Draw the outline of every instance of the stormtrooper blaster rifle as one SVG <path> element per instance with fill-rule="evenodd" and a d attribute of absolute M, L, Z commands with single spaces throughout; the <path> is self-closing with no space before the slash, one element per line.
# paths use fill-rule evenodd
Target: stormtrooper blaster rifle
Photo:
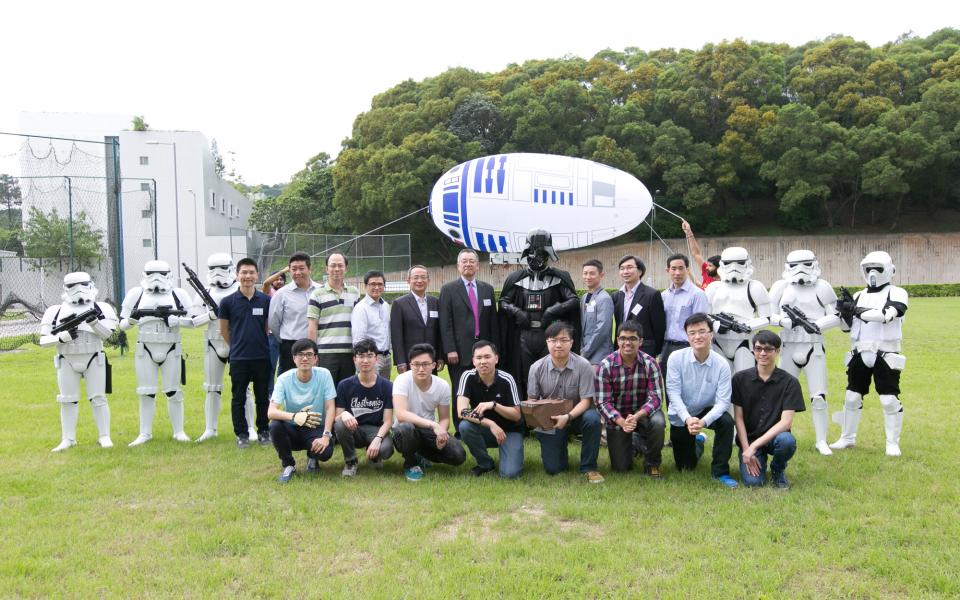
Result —
<path fill-rule="evenodd" d="M 62 332 L 66 331 L 70 333 L 72 339 L 76 339 L 79 326 L 85 322 L 92 322 L 98 319 L 102 313 L 101 309 L 94 303 L 94 306 L 82 312 L 74 314 L 60 321 L 56 327 L 52 328 L 51 335 L 57 335 Z"/>
<path fill-rule="evenodd" d="M 197 273 L 190 268 L 186 263 L 181 263 L 188 276 L 188 282 L 202 300 L 207 307 L 216 314 L 218 313 L 218 305 L 199 279 Z"/>
<path fill-rule="evenodd" d="M 732 315 L 725 312 L 720 312 L 722 313 L 710 314 L 709 317 L 720 324 L 720 331 L 717 333 L 724 333 L 728 330 L 738 333 L 751 333 L 752 329 L 748 326 L 740 322 Z"/>
<path fill-rule="evenodd" d="M 852 325 L 852 320 L 857 308 L 856 301 L 846 287 L 840 287 L 840 295 L 836 303 L 836 308 L 841 319 L 845 322 L 848 327 Z"/>
<path fill-rule="evenodd" d="M 819 335 L 823 333 L 820 328 L 814 323 L 810 321 L 803 311 L 790 305 L 783 305 L 781 308 L 784 314 L 791 319 L 793 326 L 801 326 L 806 333 Z"/>
<path fill-rule="evenodd" d="M 136 309 L 131 312 L 130 318 L 138 321 L 145 317 L 154 317 L 162 319 L 167 326 L 169 326 L 169 317 L 174 316 L 185 316 L 187 311 L 180 309 L 175 309 L 169 305 L 163 305 L 150 309 Z"/>

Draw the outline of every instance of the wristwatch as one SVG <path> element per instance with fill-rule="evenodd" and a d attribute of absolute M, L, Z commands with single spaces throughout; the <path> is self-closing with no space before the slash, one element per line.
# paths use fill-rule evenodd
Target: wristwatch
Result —
<path fill-rule="evenodd" d="M 328 438 L 332 437 L 332 432 L 328 431 L 324 431 L 322 435 L 324 437 Z"/>

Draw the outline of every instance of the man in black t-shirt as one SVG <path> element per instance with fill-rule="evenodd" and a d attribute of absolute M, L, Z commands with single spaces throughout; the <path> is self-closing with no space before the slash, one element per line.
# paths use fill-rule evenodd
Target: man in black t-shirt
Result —
<path fill-rule="evenodd" d="M 748 486 L 764 485 L 767 457 L 771 456 L 770 465 L 772 485 L 778 488 L 787 489 L 789 484 L 785 475 L 787 463 L 796 451 L 796 440 L 790 431 L 794 414 L 805 410 L 800 384 L 795 377 L 776 366 L 781 344 L 780 337 L 768 330 L 762 330 L 755 335 L 752 341 L 756 367 L 738 372 L 732 378 L 732 402 L 734 406 L 737 441 L 740 451 L 740 469 L 743 482 Z"/>
<path fill-rule="evenodd" d="M 499 446 L 500 452 L 500 477 L 515 478 L 521 474 L 523 465 L 523 426 L 516 383 L 511 375 L 496 368 L 499 356 L 496 346 L 491 342 L 480 340 L 473 345 L 472 354 L 474 368 L 463 373 L 457 388 L 457 411 L 461 418 L 459 430 L 462 440 L 478 463 L 470 472 L 475 476 L 480 476 L 494 469 L 494 462 L 486 449 Z"/>
<path fill-rule="evenodd" d="M 356 446 L 365 447 L 368 460 L 371 465 L 378 467 L 393 454 L 393 445 L 389 434 L 393 419 L 392 382 L 378 375 L 378 347 L 372 339 L 365 338 L 353 345 L 353 360 L 358 374 L 342 380 L 337 386 L 335 433 L 343 452 L 345 465 L 341 476 L 352 477 L 357 473 L 358 464 Z"/>

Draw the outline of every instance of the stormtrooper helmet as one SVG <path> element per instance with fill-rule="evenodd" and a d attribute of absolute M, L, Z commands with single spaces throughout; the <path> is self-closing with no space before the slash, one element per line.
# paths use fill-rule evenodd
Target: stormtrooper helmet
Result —
<path fill-rule="evenodd" d="M 64 302 L 78 305 L 91 304 L 95 301 L 98 291 L 88 273 L 84 272 L 74 272 L 66 274 L 63 281 L 64 293 L 61 295 Z"/>
<path fill-rule="evenodd" d="M 230 255 L 225 253 L 217 253 L 209 256 L 207 263 L 208 268 L 207 277 L 207 281 L 209 285 L 222 289 L 228 288 L 235 282 L 234 269 L 233 263 Z"/>
<path fill-rule="evenodd" d="M 170 277 L 170 268 L 167 262 L 158 260 L 153 260 L 147 262 L 144 266 L 141 282 L 141 286 L 146 290 L 155 293 L 162 293 L 170 291 L 173 287 Z"/>
<path fill-rule="evenodd" d="M 865 280 L 869 287 L 874 288 L 883 286 L 890 283 L 895 272 L 895 267 L 889 254 L 883 251 L 876 251 L 868 254 L 864 257 L 860 264 L 861 271 Z"/>
<path fill-rule="evenodd" d="M 538 272 L 545 269 L 550 259 L 557 261 L 558 257 L 552 245 L 552 235 L 547 231 L 543 229 L 533 229 L 528 232 L 526 239 L 527 245 L 521 254 L 521 258 L 527 258 L 527 263 L 531 270 Z"/>
<path fill-rule="evenodd" d="M 737 284 L 747 282 L 752 278 L 753 270 L 752 262 L 746 249 L 739 247 L 728 247 L 722 251 L 720 258 L 720 265 L 717 271 L 722 282 Z"/>
<path fill-rule="evenodd" d="M 817 259 L 815 255 L 812 251 L 804 249 L 790 252 L 787 257 L 783 274 L 783 278 L 794 284 L 803 285 L 810 285 L 816 282 L 822 273 Z"/>

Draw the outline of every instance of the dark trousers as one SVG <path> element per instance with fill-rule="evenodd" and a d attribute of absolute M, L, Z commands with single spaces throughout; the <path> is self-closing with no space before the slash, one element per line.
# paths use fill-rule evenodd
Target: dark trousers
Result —
<path fill-rule="evenodd" d="M 280 342 L 279 338 L 271 334 L 268 338 L 270 357 L 270 374 L 268 388 L 268 398 L 272 397 L 280 350 Z"/>
<path fill-rule="evenodd" d="M 466 371 L 472 368 L 472 364 L 468 363 L 464 364 L 462 355 L 458 365 L 447 365 L 451 386 L 451 399 L 450 412 L 454 427 L 454 431 L 459 436 L 459 425 L 461 421 L 457 408 L 457 390 L 461 376 Z"/>
<path fill-rule="evenodd" d="M 375 439 L 381 426 L 373 425 L 358 424 L 355 430 L 350 431 L 339 418 L 334 424 L 334 428 L 338 444 L 341 446 L 345 463 L 354 463 L 358 462 L 356 451 L 357 447 L 366 448 Z M 392 439 L 387 435 L 382 439 L 378 457 L 375 462 L 384 461 L 390 458 L 394 451 Z"/>
<path fill-rule="evenodd" d="M 714 478 L 730 474 L 729 464 L 734 436 L 734 419 L 725 411 L 721 416 L 708 426 L 715 434 L 712 453 L 711 474 Z M 677 471 L 694 470 L 704 449 L 702 443 L 696 441 L 695 436 L 690 435 L 686 427 L 678 427 L 671 424 L 670 434 Z M 709 407 L 696 417 L 701 419 L 709 412 Z"/>
<path fill-rule="evenodd" d="M 246 420 L 245 410 L 247 386 L 252 383 L 253 387 L 256 411 L 256 428 L 259 434 L 268 432 L 269 421 L 267 417 L 268 401 L 268 387 L 270 376 L 270 363 L 268 358 L 257 360 L 247 360 L 229 361 L 232 392 L 231 410 L 234 432 L 238 438 L 249 438 L 249 425 Z"/>
<path fill-rule="evenodd" d="M 609 421 L 607 427 L 607 443 L 611 464 L 611 468 L 615 471 L 628 471 L 632 469 L 635 452 L 635 448 L 641 448 L 644 455 L 644 467 L 660 466 L 662 459 L 662 450 L 664 439 L 665 421 L 662 411 L 656 411 L 646 419 L 638 422 L 636 430 L 631 433 L 624 432 L 621 428 Z"/>
<path fill-rule="evenodd" d="M 466 459 L 466 453 L 460 441 L 456 439 L 451 435 L 444 447 L 439 450 L 436 445 L 437 439 L 432 429 L 417 427 L 409 423 L 400 423 L 393 428 L 393 440 L 395 448 L 404 456 L 404 468 L 408 468 L 418 465 L 421 457 L 434 462 L 456 466 L 462 465 Z"/>
<path fill-rule="evenodd" d="M 319 427 L 312 429 L 305 427 L 300 427 L 288 421 L 271 421 L 269 427 L 271 438 L 276 451 L 281 461 L 283 467 L 295 466 L 296 462 L 293 456 L 293 451 L 306 450 L 308 458 L 313 458 L 323 462 L 327 461 L 332 457 L 334 444 L 332 439 L 324 451 L 320 454 L 316 454 L 310 451 L 313 440 L 322 437 L 323 428 Z"/>
<path fill-rule="evenodd" d="M 354 375 L 356 370 L 353 360 L 352 352 L 346 353 L 330 353 L 318 355 L 318 366 L 325 368 L 329 370 L 336 386 L 339 382 Z"/>
<path fill-rule="evenodd" d="M 295 369 L 296 367 L 292 354 L 292 348 L 296 340 L 287 340 L 285 339 L 280 341 L 278 364 L 277 376 L 289 370 Z"/>

